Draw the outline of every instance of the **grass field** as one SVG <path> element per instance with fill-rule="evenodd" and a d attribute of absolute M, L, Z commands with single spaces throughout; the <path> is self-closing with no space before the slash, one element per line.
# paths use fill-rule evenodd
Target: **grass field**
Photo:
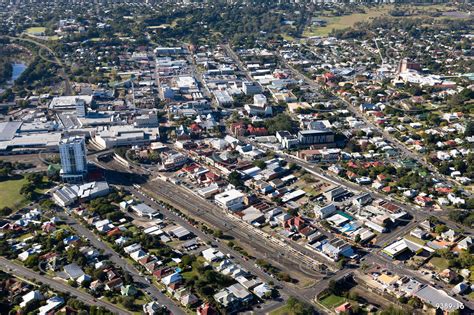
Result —
<path fill-rule="evenodd" d="M 439 257 L 432 257 L 429 262 L 439 271 L 445 270 L 445 269 L 449 267 L 449 264 L 447 260 L 443 258 Z"/>
<path fill-rule="evenodd" d="M 28 181 L 24 178 L 20 178 L 18 179 L 14 179 L 0 182 L 0 208 L 6 207 L 15 208 L 19 207 L 26 202 L 20 192 L 21 187 Z"/>
<path fill-rule="evenodd" d="M 295 314 L 293 310 L 292 310 L 286 305 L 284 306 L 283 306 L 270 312 L 269 315 L 293 315 Z"/>
<path fill-rule="evenodd" d="M 31 27 L 26 30 L 26 33 L 31 34 L 36 34 L 43 33 L 47 30 L 46 29 L 45 27 Z"/>
<path fill-rule="evenodd" d="M 344 16 L 332 17 L 324 17 L 320 18 L 327 22 L 327 25 L 323 27 L 316 27 L 312 26 L 305 30 L 303 35 L 308 37 L 311 36 L 327 36 L 332 30 L 336 30 L 348 28 L 354 26 L 357 22 L 367 21 L 376 17 L 382 16 L 388 13 L 392 8 L 391 6 L 381 6 L 374 9 L 367 10 L 367 13 L 357 13 L 349 15 Z"/>
<path fill-rule="evenodd" d="M 319 303 L 329 309 L 332 309 L 340 305 L 345 302 L 345 298 L 331 294 L 320 300 L 319 299 Z"/>
<path fill-rule="evenodd" d="M 324 11 L 322 14 L 321 19 L 326 21 L 327 25 L 323 27 L 311 26 L 308 27 L 302 35 L 306 37 L 317 36 L 326 36 L 333 30 L 338 30 L 353 27 L 356 23 L 366 21 L 386 15 L 395 7 L 392 5 L 385 5 L 374 8 L 366 9 L 366 13 L 355 13 L 350 15 L 340 16 L 324 16 Z M 455 8 L 442 5 L 428 5 L 424 6 L 406 6 L 407 11 L 414 13 L 406 17 L 410 18 L 428 16 L 428 12 L 449 12 L 456 9 Z M 454 18 L 463 18 L 463 15 L 454 13 L 448 16 L 442 16 L 436 17 L 437 19 Z M 399 18 L 405 18 L 404 16 Z"/>

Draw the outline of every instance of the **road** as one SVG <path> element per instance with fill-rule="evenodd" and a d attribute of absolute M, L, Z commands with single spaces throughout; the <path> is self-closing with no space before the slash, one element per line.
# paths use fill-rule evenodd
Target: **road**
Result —
<path fill-rule="evenodd" d="M 72 287 L 60 280 L 56 280 L 39 274 L 27 268 L 1 257 L 0 258 L 0 269 L 6 272 L 21 278 L 43 283 L 55 290 L 65 293 L 67 293 L 87 304 L 105 308 L 117 314 L 132 314 L 120 308 L 119 308 L 113 304 L 108 302 L 96 299 L 92 296 L 84 292 Z"/>
<path fill-rule="evenodd" d="M 159 303 L 165 306 L 175 315 L 186 314 L 176 303 L 165 295 L 153 285 L 149 283 L 144 277 L 140 275 L 140 272 L 106 244 L 99 239 L 94 233 L 84 226 L 71 216 L 61 215 L 61 217 L 71 228 L 75 230 L 77 234 L 89 240 L 92 245 L 98 249 L 103 251 L 104 254 L 109 256 L 109 260 L 116 266 L 121 268 L 125 271 L 129 272 L 137 286 L 145 291 Z"/>

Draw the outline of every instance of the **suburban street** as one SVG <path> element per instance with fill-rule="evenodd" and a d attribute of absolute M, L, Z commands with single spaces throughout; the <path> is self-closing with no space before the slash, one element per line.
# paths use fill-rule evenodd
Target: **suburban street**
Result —
<path fill-rule="evenodd" d="M 68 225 L 78 233 L 78 235 L 84 237 L 90 241 L 92 245 L 98 249 L 103 251 L 104 254 L 110 256 L 110 261 L 115 265 L 130 273 L 135 283 L 152 297 L 158 301 L 159 303 L 164 305 L 174 314 L 185 314 L 181 308 L 172 300 L 165 295 L 152 284 L 145 280 L 144 276 L 141 276 L 139 271 L 106 244 L 99 239 L 97 235 L 96 235 L 71 216 L 62 215 L 62 217 Z"/>
<path fill-rule="evenodd" d="M 132 314 L 112 304 L 105 301 L 99 300 L 84 292 L 70 286 L 61 280 L 56 280 L 42 275 L 2 257 L 0 257 L 0 269 L 5 272 L 10 273 L 20 278 L 40 282 L 49 286 L 53 289 L 61 292 L 70 294 L 83 302 L 87 304 L 103 307 L 117 314 Z"/>

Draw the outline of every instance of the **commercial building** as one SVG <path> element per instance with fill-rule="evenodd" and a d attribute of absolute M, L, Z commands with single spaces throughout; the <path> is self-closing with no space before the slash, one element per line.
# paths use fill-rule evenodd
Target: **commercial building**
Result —
<path fill-rule="evenodd" d="M 216 195 L 214 197 L 216 204 L 225 209 L 232 211 L 236 211 L 242 209 L 243 205 L 244 198 L 244 194 L 236 189 L 232 189 Z"/>
<path fill-rule="evenodd" d="M 298 133 L 298 140 L 301 145 L 312 145 L 323 144 L 325 145 L 334 143 L 335 135 L 334 137 L 334 132 L 330 130 L 300 130 Z"/>
<path fill-rule="evenodd" d="M 243 91 L 245 95 L 253 95 L 261 93 L 262 90 L 260 86 L 254 82 L 250 82 L 246 81 L 244 82 L 242 82 L 242 91 Z"/>
<path fill-rule="evenodd" d="M 106 195 L 109 193 L 109 187 L 106 181 L 101 181 L 99 182 L 92 182 L 81 185 L 71 185 L 73 186 L 66 185 L 62 187 L 54 189 L 52 193 L 53 199 L 55 203 L 63 207 L 65 207 L 72 204 L 78 200 L 87 200 Z"/>
<path fill-rule="evenodd" d="M 61 169 L 60 174 L 63 181 L 68 182 L 78 182 L 82 181 L 87 172 L 86 148 L 85 143 L 85 139 L 82 137 L 70 137 L 61 140 L 59 144 L 59 149 L 61 164 Z"/>
<path fill-rule="evenodd" d="M 85 117 L 87 112 L 87 107 L 91 105 L 93 101 L 93 96 L 85 95 L 78 95 L 76 96 L 61 96 L 53 98 L 53 99 L 49 105 L 50 109 L 58 111 L 71 111 L 76 112 L 78 117 Z"/>
<path fill-rule="evenodd" d="M 159 128 L 138 128 L 128 125 L 123 126 L 119 126 L 101 127 L 98 128 L 94 137 L 94 140 L 101 148 L 106 149 L 112 148 L 120 146 L 137 145 L 141 145 L 156 141 L 159 139 Z"/>

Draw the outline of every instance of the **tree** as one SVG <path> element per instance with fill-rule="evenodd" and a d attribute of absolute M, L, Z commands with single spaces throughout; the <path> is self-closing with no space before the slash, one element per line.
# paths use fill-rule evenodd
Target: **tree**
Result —
<path fill-rule="evenodd" d="M 300 300 L 295 297 L 291 296 L 292 297 L 289 297 L 287 301 L 287 305 L 288 309 L 292 310 L 292 313 L 296 315 L 310 315 L 314 313 L 314 309 L 311 305 L 304 302 Z"/>
<path fill-rule="evenodd" d="M 218 238 L 222 238 L 223 237 L 223 233 L 222 230 L 218 229 L 219 230 L 215 230 L 213 234 L 214 236 Z"/>
<path fill-rule="evenodd" d="M 410 313 L 405 311 L 402 309 L 394 307 L 396 306 L 391 305 L 388 308 L 383 310 L 380 314 L 381 315 L 407 315 Z"/>
<path fill-rule="evenodd" d="M 469 137 L 474 136 L 474 121 L 470 120 L 471 121 L 468 121 L 465 131 L 464 135 L 465 137 Z"/>
<path fill-rule="evenodd" d="M 12 209 L 8 207 L 4 207 L 0 209 L 0 216 L 7 216 L 11 214 L 12 213 Z"/>
<path fill-rule="evenodd" d="M 294 123 L 289 115 L 282 113 L 281 113 L 272 118 L 267 120 L 265 123 L 265 125 L 267 129 L 270 134 L 274 134 L 278 131 L 292 131 L 295 127 L 295 123 Z"/>
<path fill-rule="evenodd" d="M 434 229 L 435 233 L 440 234 L 447 231 L 448 229 L 449 228 L 445 225 L 443 224 L 440 224 L 436 225 Z"/>
<path fill-rule="evenodd" d="M 129 310 L 134 310 L 135 308 L 135 301 L 134 297 L 130 296 L 124 296 L 126 297 L 122 297 L 122 303 L 125 308 Z"/>
<path fill-rule="evenodd" d="M 37 267 L 39 263 L 39 259 L 38 255 L 34 254 L 32 255 L 30 255 L 24 262 L 25 266 L 29 268 Z"/>
<path fill-rule="evenodd" d="M 229 183 L 236 187 L 239 187 L 243 186 L 243 181 L 242 181 L 240 173 L 234 171 L 229 174 L 228 179 Z"/>
<path fill-rule="evenodd" d="M 256 160 L 252 163 L 255 167 L 256 166 L 263 170 L 264 169 L 266 168 L 266 163 L 262 160 Z"/>

